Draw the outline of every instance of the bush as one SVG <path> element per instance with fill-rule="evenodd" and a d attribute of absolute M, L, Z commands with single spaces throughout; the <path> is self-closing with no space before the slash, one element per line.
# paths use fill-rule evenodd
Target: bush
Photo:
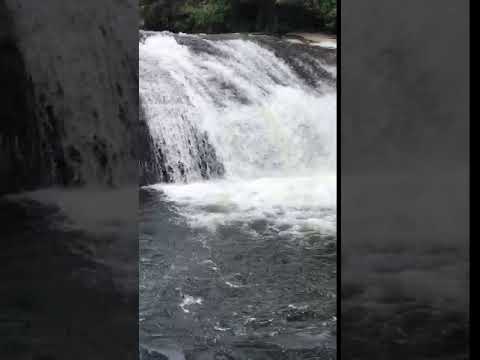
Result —
<path fill-rule="evenodd" d="M 191 1 L 188 1 L 182 10 L 188 15 L 188 20 L 191 24 L 193 29 L 199 31 L 213 32 L 218 31 L 222 31 L 225 29 L 227 21 L 231 14 L 231 7 L 230 0 L 207 0 L 200 3 Z"/>
<path fill-rule="evenodd" d="M 322 19 L 323 26 L 326 30 L 335 31 L 336 33 L 337 6 L 336 0 L 319 0 L 319 14 Z"/>
<path fill-rule="evenodd" d="M 311 13 L 316 20 L 317 26 L 319 29 L 336 32 L 337 5 L 337 0 L 304 0 L 303 5 L 306 10 Z"/>
<path fill-rule="evenodd" d="M 302 30 L 317 31 L 329 31 L 336 32 L 336 8 L 337 4 L 336 0 L 140 0 L 140 10 L 145 29 L 152 30 L 163 30 L 189 32 L 206 32 L 210 33 L 234 31 L 263 31 L 277 33 Z"/>

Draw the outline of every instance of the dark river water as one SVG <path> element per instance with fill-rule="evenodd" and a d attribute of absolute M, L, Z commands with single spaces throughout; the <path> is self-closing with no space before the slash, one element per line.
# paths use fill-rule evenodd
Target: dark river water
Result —
<path fill-rule="evenodd" d="M 192 226 L 183 212 L 187 205 L 172 201 L 161 191 L 154 189 L 142 189 L 140 195 L 140 331 L 141 355 L 144 359 L 336 359 L 336 236 L 318 231 L 304 232 L 301 237 L 286 236 L 283 232 L 289 226 L 275 227 L 276 219 L 261 218 L 249 220 L 241 219 L 217 223 L 214 228 Z M 220 214 L 229 210 L 214 208 L 210 205 L 203 205 L 204 212 Z"/>

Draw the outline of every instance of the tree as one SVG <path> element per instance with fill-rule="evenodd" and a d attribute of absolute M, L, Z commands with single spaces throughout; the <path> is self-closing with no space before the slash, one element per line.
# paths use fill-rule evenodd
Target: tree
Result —
<path fill-rule="evenodd" d="M 336 32 L 337 5 L 337 0 L 304 0 L 303 3 L 304 8 L 308 10 L 314 17 L 317 23 L 319 28 L 322 29 Z"/>
<path fill-rule="evenodd" d="M 139 0 L 141 14 L 145 29 L 154 30 L 164 30 L 190 32 L 217 32 L 240 31 L 249 32 L 253 31 L 275 33 L 303 30 L 319 31 L 318 30 L 336 31 L 336 0 Z"/>
<path fill-rule="evenodd" d="M 210 32 L 221 31 L 225 31 L 227 20 L 230 17 L 232 8 L 231 5 L 231 0 L 206 0 L 201 2 L 189 0 L 183 7 L 183 11 L 188 15 L 188 21 L 191 22 L 193 29 Z"/>
<path fill-rule="evenodd" d="M 258 6 L 256 24 L 256 30 L 259 31 L 276 32 L 277 30 L 278 21 L 276 9 L 276 0 L 258 0 Z"/>

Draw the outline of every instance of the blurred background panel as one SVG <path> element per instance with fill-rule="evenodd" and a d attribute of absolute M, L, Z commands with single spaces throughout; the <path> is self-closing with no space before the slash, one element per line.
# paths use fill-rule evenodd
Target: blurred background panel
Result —
<path fill-rule="evenodd" d="M 134 0 L 65 2 L 60 0 L 34 1 L 0 0 L 0 74 L 2 106 L 0 110 L 0 239 L 1 249 L 0 282 L 0 359 L 132 359 L 138 357 L 138 236 L 137 232 L 138 184 L 136 133 L 138 123 L 138 2 Z"/>
<path fill-rule="evenodd" d="M 413 1 L 394 2 L 376 1 L 362 2 L 343 0 L 341 6 L 341 250 L 342 255 L 341 344 L 342 356 L 346 359 L 428 359 L 468 359 L 469 250 L 469 1 L 439 1 L 434 3 Z"/>

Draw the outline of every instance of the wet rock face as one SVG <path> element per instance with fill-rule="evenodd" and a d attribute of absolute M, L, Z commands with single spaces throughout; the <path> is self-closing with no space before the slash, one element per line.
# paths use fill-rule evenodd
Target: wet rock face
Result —
<path fill-rule="evenodd" d="M 316 46 L 312 46 L 305 44 L 292 43 L 276 37 L 258 35 L 255 39 L 258 43 L 274 52 L 276 56 L 283 59 L 298 76 L 302 78 L 309 86 L 315 86 L 320 81 L 325 82 L 332 86 L 336 86 L 336 77 L 327 71 L 323 66 L 336 66 L 337 59 L 336 54 L 336 49 L 329 49 Z M 322 64 L 321 66 L 318 59 L 322 59 Z"/>
<path fill-rule="evenodd" d="M 176 164 L 172 164 L 167 161 L 165 154 L 168 150 L 159 143 L 154 140 L 151 134 L 145 117 L 143 108 L 140 105 L 140 110 L 139 114 L 140 120 L 140 125 L 137 138 L 139 139 L 138 151 L 139 157 L 139 185 L 143 186 L 158 183 L 172 183 L 176 181 L 175 174 L 179 172 L 182 178 L 181 181 L 188 182 L 185 164 L 180 161 Z M 208 140 L 207 134 L 196 132 L 192 129 L 194 136 L 191 140 L 192 149 L 195 149 L 198 156 L 196 167 L 198 168 L 202 178 L 207 179 L 221 177 L 225 174 L 225 169 L 223 165 L 217 157 L 215 150 Z"/>
<path fill-rule="evenodd" d="M 136 141 L 136 129 L 138 125 L 138 40 L 136 32 L 130 30 L 138 26 L 136 16 L 137 4 L 135 0 L 111 0 L 100 2 L 89 0 L 79 3 L 67 3 L 61 0 L 49 0 L 42 2 L 31 0 L 0 0 L 0 63 L 0 80 L 9 86 L 2 86 L 2 107 L 0 111 L 1 122 L 0 127 L 0 193 L 13 192 L 50 185 L 74 186 L 87 184 L 118 185 L 137 182 Z"/>
<path fill-rule="evenodd" d="M 139 110 L 140 126 L 138 132 L 138 137 L 139 141 L 138 145 L 139 163 L 139 185 L 142 186 L 152 184 L 158 182 L 170 182 L 167 171 L 164 164 L 163 155 L 160 148 L 156 149 L 154 141 L 150 134 L 141 105 Z M 157 150 L 159 153 L 160 161 L 157 161 L 155 154 Z"/>

